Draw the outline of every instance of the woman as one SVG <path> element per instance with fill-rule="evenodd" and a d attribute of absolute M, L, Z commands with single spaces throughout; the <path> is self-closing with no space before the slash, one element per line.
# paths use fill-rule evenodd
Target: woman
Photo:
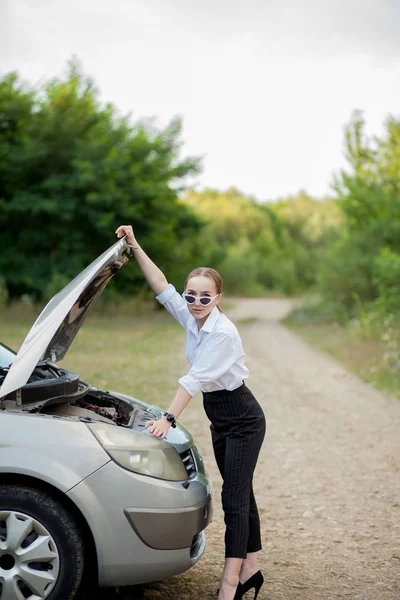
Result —
<path fill-rule="evenodd" d="M 255 599 L 263 582 L 263 578 L 258 566 L 258 552 L 261 548 L 260 523 L 252 486 L 253 474 L 265 433 L 266 422 L 262 409 L 243 381 L 250 375 L 244 361 L 245 356 L 239 334 L 235 326 L 218 308 L 222 295 L 222 279 L 215 270 L 208 268 L 198 268 L 190 273 L 185 283 L 185 292 L 180 295 L 137 243 L 131 226 L 122 225 L 116 231 L 118 238 L 126 236 L 127 243 L 133 247 L 137 262 L 158 300 L 186 330 L 186 354 L 191 367 L 188 374 L 179 379 L 179 387 L 167 411 L 159 421 L 147 421 L 146 426 L 154 436 L 163 439 L 193 396 L 202 390 L 205 411 L 211 423 L 212 442 L 217 463 L 223 479 L 222 502 L 226 527 L 225 538 L 225 563 L 218 594 L 219 600 L 238 600 L 250 589 L 255 588 Z"/>

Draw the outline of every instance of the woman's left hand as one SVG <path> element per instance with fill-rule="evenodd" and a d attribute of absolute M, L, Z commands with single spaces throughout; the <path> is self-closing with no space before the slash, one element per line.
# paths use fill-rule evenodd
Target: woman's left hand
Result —
<path fill-rule="evenodd" d="M 160 439 L 164 439 L 168 432 L 171 425 L 166 419 L 162 418 L 157 421 L 151 420 L 146 422 L 145 428 L 149 428 L 150 433 L 156 437 Z"/>

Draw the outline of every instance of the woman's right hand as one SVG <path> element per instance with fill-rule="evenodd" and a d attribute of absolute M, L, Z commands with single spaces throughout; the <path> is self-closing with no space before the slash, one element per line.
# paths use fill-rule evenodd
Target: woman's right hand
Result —
<path fill-rule="evenodd" d="M 133 229 L 131 225 L 120 225 L 115 232 L 118 238 L 120 238 L 124 236 L 126 236 L 126 240 L 129 245 L 136 245 L 137 243 L 134 234 Z"/>
<path fill-rule="evenodd" d="M 147 255 L 137 242 L 131 225 L 120 225 L 115 232 L 119 239 L 126 235 L 126 240 L 127 244 L 137 249 L 134 253 L 137 263 L 151 288 L 156 295 L 160 295 L 168 286 L 168 283 L 163 273 L 153 262 Z"/>

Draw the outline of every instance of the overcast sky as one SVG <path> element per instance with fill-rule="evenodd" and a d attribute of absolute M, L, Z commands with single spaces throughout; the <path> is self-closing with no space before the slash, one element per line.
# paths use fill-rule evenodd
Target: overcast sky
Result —
<path fill-rule="evenodd" d="M 302 188 L 316 196 L 328 193 L 333 173 L 343 166 L 343 127 L 356 107 L 364 111 L 370 133 L 379 133 L 388 113 L 400 116 L 400 0 L 39 0 L 0 0 L 0 75 L 15 69 L 27 80 L 35 84 L 64 72 L 67 62 L 74 54 L 82 61 L 85 72 L 95 79 L 104 102 L 111 102 L 123 113 L 131 112 L 134 118 L 155 115 L 163 126 L 177 113 L 184 118 L 184 153 L 204 156 L 204 171 L 196 180 L 198 187 L 209 186 L 223 189 L 233 185 L 262 200 L 285 196 Z"/>

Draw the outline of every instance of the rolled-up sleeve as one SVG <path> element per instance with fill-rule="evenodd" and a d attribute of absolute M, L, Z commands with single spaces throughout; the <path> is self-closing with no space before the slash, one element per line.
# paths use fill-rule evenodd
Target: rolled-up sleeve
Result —
<path fill-rule="evenodd" d="M 202 350 L 201 354 L 195 361 L 187 375 L 179 379 L 179 382 L 192 397 L 201 391 L 203 384 L 215 381 L 227 372 L 235 362 L 238 356 L 238 350 L 234 341 L 228 333 L 222 332 L 210 337 L 209 341 Z"/>
<path fill-rule="evenodd" d="M 185 301 L 172 284 L 169 284 L 167 288 L 160 294 L 156 298 L 159 303 L 163 305 L 174 318 L 186 329 L 188 320 L 190 315 Z"/>

